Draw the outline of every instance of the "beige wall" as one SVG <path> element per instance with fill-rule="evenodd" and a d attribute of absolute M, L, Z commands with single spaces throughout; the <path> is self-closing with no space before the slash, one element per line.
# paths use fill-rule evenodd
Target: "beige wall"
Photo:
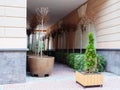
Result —
<path fill-rule="evenodd" d="M 0 49 L 13 49 L 11 48 L 16 49 L 14 48 L 22 49 L 20 48 L 24 49 L 22 48 L 26 49 L 27 48 L 26 29 L 26 2 L 28 1 L 24 0 L 0 0 Z"/>
<path fill-rule="evenodd" d="M 95 16 L 94 17 L 96 22 L 95 21 L 96 25 L 96 29 L 97 41 L 97 48 L 120 48 L 120 0 L 89 0 L 88 3 L 88 11 L 87 9 L 88 14 L 91 14 L 92 11 L 92 13 L 91 17 Z"/>

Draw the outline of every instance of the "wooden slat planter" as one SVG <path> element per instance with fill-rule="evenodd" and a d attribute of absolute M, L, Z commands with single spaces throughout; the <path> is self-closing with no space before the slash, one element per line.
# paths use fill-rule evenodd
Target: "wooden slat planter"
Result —
<path fill-rule="evenodd" d="M 33 76 L 37 76 L 42 77 L 49 76 L 51 73 L 54 66 L 54 57 L 44 56 L 42 58 L 39 56 L 28 56 L 28 63 L 30 71 L 30 72 Z"/>
<path fill-rule="evenodd" d="M 84 87 L 89 87 L 98 86 L 102 86 L 103 84 L 103 75 L 95 73 L 96 74 L 89 74 L 83 73 L 76 71 L 75 76 L 76 74 L 76 82 L 80 84 Z"/>

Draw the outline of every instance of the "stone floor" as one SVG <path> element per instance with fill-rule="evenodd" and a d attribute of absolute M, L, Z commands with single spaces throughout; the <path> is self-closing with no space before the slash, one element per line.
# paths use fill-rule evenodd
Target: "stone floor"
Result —
<path fill-rule="evenodd" d="M 105 72 L 101 74 L 105 75 L 104 76 L 104 83 L 103 87 L 86 88 L 84 88 L 80 85 L 75 82 L 75 74 L 74 70 L 70 68 L 65 65 L 59 64 L 55 64 L 52 74 L 48 77 L 41 78 L 37 77 L 32 77 L 29 75 L 27 75 L 26 82 L 27 83 L 13 84 L 1 85 L 0 88 L 0 90 L 85 90 L 83 89 L 88 90 L 120 90 L 120 76 L 115 75 L 115 74 Z"/>

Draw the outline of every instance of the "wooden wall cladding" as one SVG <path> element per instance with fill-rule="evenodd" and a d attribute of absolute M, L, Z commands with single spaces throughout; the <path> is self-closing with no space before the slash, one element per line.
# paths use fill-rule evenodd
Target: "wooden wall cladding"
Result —
<path fill-rule="evenodd" d="M 61 31 L 63 28 L 63 32 L 66 32 L 66 36 L 65 41 L 67 42 L 64 42 L 64 40 L 62 43 L 61 40 L 58 39 L 58 37 L 55 37 L 55 39 L 53 43 L 55 44 L 53 44 L 54 46 L 53 45 L 54 49 L 61 49 L 65 48 L 70 49 L 74 48 L 75 35 L 75 31 L 79 22 L 79 17 L 77 11 L 77 9 L 75 10 L 66 16 L 64 17 L 59 21 L 48 29 L 50 30 L 49 33 L 47 31 L 47 34 L 56 32 Z M 65 45 L 60 46 L 59 44 L 64 43 L 63 42 L 65 43 L 67 44 Z M 62 29 L 60 29 L 60 24 L 59 26 L 60 21 L 61 23 L 62 21 L 61 26 Z"/>
<path fill-rule="evenodd" d="M 72 12 L 65 17 L 63 19 L 63 23 L 69 26 L 70 27 L 72 27 L 77 26 L 77 25 L 79 22 L 79 17 L 77 11 L 78 10 L 76 10 Z M 73 25 L 74 26 L 72 26 L 72 25 Z"/>

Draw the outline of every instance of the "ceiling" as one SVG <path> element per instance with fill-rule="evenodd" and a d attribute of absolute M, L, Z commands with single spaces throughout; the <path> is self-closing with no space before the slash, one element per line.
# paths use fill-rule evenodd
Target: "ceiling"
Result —
<path fill-rule="evenodd" d="M 82 4 L 88 0 L 27 0 L 27 17 L 31 16 L 32 14 L 36 13 L 35 10 L 36 8 L 43 7 L 48 7 L 49 8 L 49 12 L 48 15 L 50 16 L 50 20 L 48 22 L 46 26 L 47 26 L 47 28 L 51 25 L 52 25 L 59 20 L 65 16 L 72 11 L 77 8 Z"/>

